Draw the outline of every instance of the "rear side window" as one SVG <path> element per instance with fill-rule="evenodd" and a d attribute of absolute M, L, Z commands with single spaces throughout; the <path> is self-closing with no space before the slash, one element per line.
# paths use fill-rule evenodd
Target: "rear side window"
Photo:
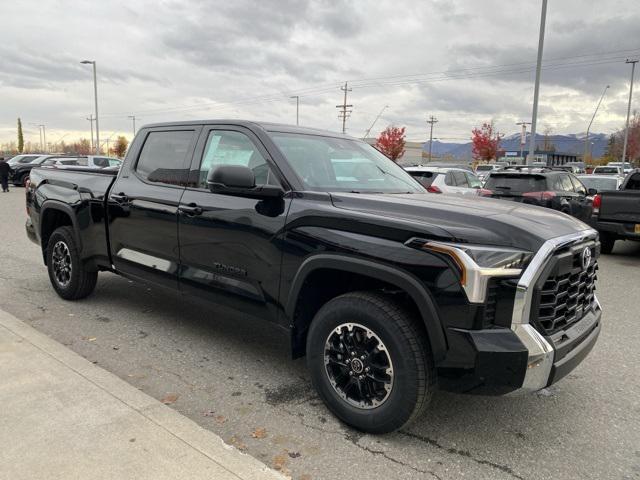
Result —
<path fill-rule="evenodd" d="M 178 131 L 149 132 L 137 162 L 135 170 L 138 175 L 149 182 L 177 185 L 185 185 L 188 170 L 185 165 L 190 150 L 194 135 L 194 130 L 182 130 Z"/>
<path fill-rule="evenodd" d="M 574 187 L 569 176 L 567 175 L 561 175 L 562 192 L 563 191 L 570 192 L 574 192 Z"/>
<path fill-rule="evenodd" d="M 460 171 L 453 171 L 452 174 L 455 181 L 455 184 L 460 187 L 464 187 L 468 188 L 469 186 L 467 178 L 464 172 Z"/>
<path fill-rule="evenodd" d="M 546 181 L 545 177 L 530 175 L 509 175 L 491 174 L 485 184 L 484 188 L 491 190 L 515 192 L 525 192 L 542 191 L 546 190 Z"/>
<path fill-rule="evenodd" d="M 108 158 L 100 157 L 94 157 L 93 160 L 94 165 L 100 167 L 108 167 L 109 165 L 109 160 Z"/>
<path fill-rule="evenodd" d="M 637 174 L 633 174 L 627 183 L 625 187 L 625 190 L 640 190 L 640 173 L 635 173 Z"/>
<path fill-rule="evenodd" d="M 425 187 L 429 187 L 432 184 L 439 174 L 435 172 L 423 171 L 410 171 L 409 174 L 420 183 Z"/>

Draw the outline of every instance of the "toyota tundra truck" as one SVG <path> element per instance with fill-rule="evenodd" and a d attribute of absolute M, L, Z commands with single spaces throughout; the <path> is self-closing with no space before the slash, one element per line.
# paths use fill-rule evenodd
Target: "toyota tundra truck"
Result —
<path fill-rule="evenodd" d="M 392 432 L 419 417 L 437 388 L 460 392 L 497 394 L 538 391 L 561 379 L 587 356 L 601 331 L 601 307 L 595 294 L 600 246 L 597 232 L 575 218 L 544 208 L 491 199 L 430 194 L 404 170 L 368 144 L 343 135 L 307 128 L 239 120 L 152 124 L 139 130 L 120 169 L 94 171 L 33 168 L 26 191 L 27 235 L 40 246 L 53 290 L 65 300 L 78 300 L 93 293 L 99 272 L 109 272 L 177 291 L 176 302 L 198 297 L 235 309 L 256 320 L 272 322 L 289 335 L 293 358 L 305 356 L 313 385 L 329 409 L 344 422 L 365 432 Z M 213 313 L 203 310 L 203 321 Z"/>

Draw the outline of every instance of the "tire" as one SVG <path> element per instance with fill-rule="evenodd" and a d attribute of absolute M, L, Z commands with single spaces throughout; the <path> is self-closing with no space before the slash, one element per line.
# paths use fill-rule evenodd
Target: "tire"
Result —
<path fill-rule="evenodd" d="M 30 177 L 29 178 L 29 174 L 26 174 L 21 177 L 21 186 L 25 187 L 26 189 L 26 184 Z"/>
<path fill-rule="evenodd" d="M 615 237 L 608 234 L 601 234 L 600 238 L 601 246 L 601 253 L 604 254 L 611 254 L 614 247 L 614 246 L 616 239 Z"/>
<path fill-rule="evenodd" d="M 46 252 L 47 265 L 50 281 L 57 294 L 65 300 L 76 300 L 84 298 L 92 293 L 96 285 L 98 272 L 86 270 L 81 261 L 72 228 L 68 226 L 63 226 L 55 230 L 49 239 Z"/>
<path fill-rule="evenodd" d="M 348 425 L 365 432 L 374 433 L 385 433 L 397 430 L 415 420 L 427 406 L 435 388 L 436 376 L 429 342 L 422 323 L 396 300 L 383 294 L 370 292 L 355 292 L 342 295 L 327 302 L 318 312 L 312 322 L 307 337 L 307 363 L 314 387 L 331 412 Z M 365 345 L 377 347 L 361 356 Z M 387 383 L 377 382 L 373 378 L 384 378 Z M 346 356 L 350 358 L 341 365 L 337 364 Z M 364 390 L 366 399 L 360 395 Z"/>

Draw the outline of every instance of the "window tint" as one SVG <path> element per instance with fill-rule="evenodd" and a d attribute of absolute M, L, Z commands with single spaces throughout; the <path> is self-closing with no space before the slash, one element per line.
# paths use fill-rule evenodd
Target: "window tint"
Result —
<path fill-rule="evenodd" d="M 423 171 L 410 171 L 408 173 L 425 187 L 429 187 L 440 174 L 435 172 Z"/>
<path fill-rule="evenodd" d="M 489 190 L 492 190 L 508 192 L 527 192 L 542 191 L 546 190 L 546 178 L 532 175 L 500 174 L 491 173 L 484 187 Z"/>
<path fill-rule="evenodd" d="M 95 166 L 102 167 L 108 167 L 109 165 L 109 160 L 108 158 L 100 157 L 94 157 L 93 159 L 93 163 Z"/>
<path fill-rule="evenodd" d="M 143 178 L 151 182 L 180 185 L 185 183 L 187 170 L 185 164 L 194 135 L 194 131 L 166 131 L 164 132 L 152 132 L 148 134 L 136 166 L 136 172 Z"/>
<path fill-rule="evenodd" d="M 236 165 L 249 167 L 254 172 L 256 185 L 262 185 L 266 184 L 279 185 L 279 182 L 271 170 L 267 162 L 251 139 L 243 133 L 235 131 L 214 130 L 209 133 L 197 179 L 191 183 L 200 188 L 207 188 L 207 178 L 210 171 L 221 165 Z"/>
<path fill-rule="evenodd" d="M 480 188 L 482 187 L 482 183 L 478 177 L 471 173 L 465 172 L 465 174 L 467 177 L 468 183 L 470 188 Z"/>
<path fill-rule="evenodd" d="M 572 192 L 574 191 L 574 187 L 569 176 L 567 175 L 560 175 L 561 179 L 562 189 L 560 190 L 568 192 Z"/>
<path fill-rule="evenodd" d="M 575 191 L 578 193 L 586 195 L 587 191 L 585 187 L 576 177 L 570 176 L 571 181 L 573 182 Z"/>
<path fill-rule="evenodd" d="M 625 187 L 625 190 L 640 190 L 640 173 L 635 173 L 637 174 L 633 174 L 627 183 Z"/>
<path fill-rule="evenodd" d="M 469 186 L 467 178 L 464 172 L 460 171 L 453 171 L 452 174 L 456 184 L 459 187 L 468 188 Z"/>
<path fill-rule="evenodd" d="M 455 186 L 456 184 L 451 171 L 445 174 L 445 184 L 448 186 Z"/>

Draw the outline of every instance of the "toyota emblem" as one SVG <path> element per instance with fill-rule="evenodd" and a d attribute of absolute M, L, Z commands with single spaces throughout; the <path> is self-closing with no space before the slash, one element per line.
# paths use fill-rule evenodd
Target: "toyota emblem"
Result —
<path fill-rule="evenodd" d="M 591 262 L 592 255 L 591 251 L 592 250 L 588 247 L 583 250 L 581 258 L 582 260 L 582 268 L 586 270 L 589 266 Z"/>

